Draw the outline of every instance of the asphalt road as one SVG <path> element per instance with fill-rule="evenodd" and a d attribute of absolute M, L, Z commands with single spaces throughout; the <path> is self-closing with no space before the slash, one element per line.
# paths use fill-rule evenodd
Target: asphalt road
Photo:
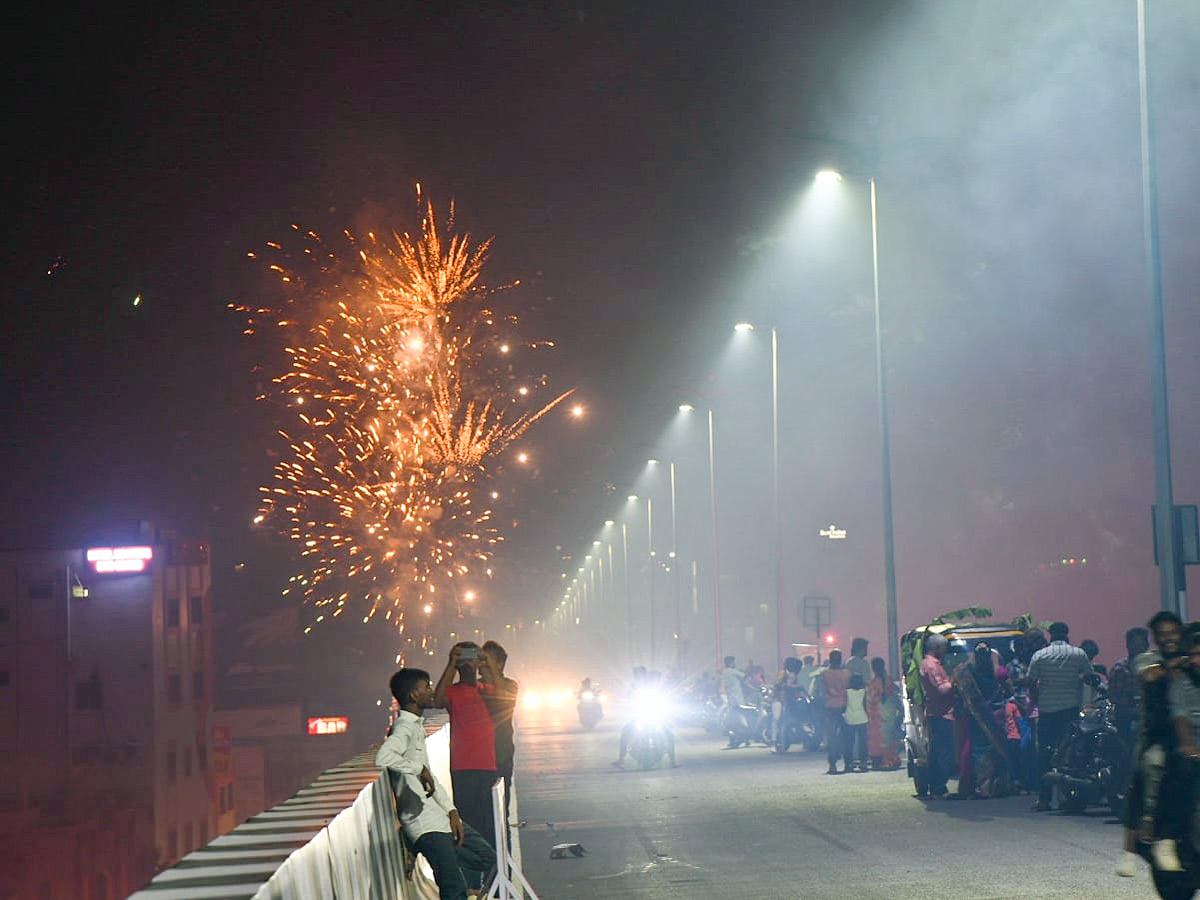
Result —
<path fill-rule="evenodd" d="M 613 769 L 621 719 L 610 714 L 595 732 L 584 733 L 574 718 L 574 707 L 523 713 L 519 732 L 517 782 L 524 872 L 543 900 L 562 898 L 831 898 L 919 898 L 923 900 L 983 898 L 1156 898 L 1145 866 L 1135 879 L 1120 879 L 1113 873 L 1122 834 L 1113 817 L 1098 810 L 1086 817 L 1030 812 L 1030 797 L 924 804 L 913 797 L 912 784 L 901 772 L 826 776 L 824 756 L 796 751 L 778 757 L 759 747 L 729 751 L 702 730 L 682 728 L 677 733 L 680 768 L 638 772 Z M 579 842 L 588 852 L 583 858 L 551 859 L 550 848 L 559 842 Z"/>

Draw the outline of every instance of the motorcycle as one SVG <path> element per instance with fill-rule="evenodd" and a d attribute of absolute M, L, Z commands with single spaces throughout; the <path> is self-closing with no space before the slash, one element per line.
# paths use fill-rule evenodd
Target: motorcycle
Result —
<path fill-rule="evenodd" d="M 668 753 L 670 744 L 667 731 L 671 717 L 671 705 L 668 698 L 661 690 L 646 688 L 635 692 L 633 699 L 634 705 L 633 730 L 627 750 L 641 771 L 651 769 L 659 765 Z"/>
<path fill-rule="evenodd" d="M 580 691 L 578 696 L 577 713 L 581 724 L 584 729 L 589 731 L 595 728 L 603 717 L 603 710 L 600 700 L 599 690 L 594 689 Z"/>
<path fill-rule="evenodd" d="M 821 748 L 822 740 L 816 721 L 811 700 L 806 695 L 793 700 L 781 716 L 779 730 L 776 745 L 779 752 L 786 753 L 793 744 L 800 744 L 809 752 L 816 752 Z"/>
<path fill-rule="evenodd" d="M 722 707 L 720 717 L 722 731 L 729 736 L 730 748 L 747 746 L 756 741 L 767 745 L 771 744 L 771 702 L 770 689 L 765 686 L 760 686 L 754 699 L 758 702 L 752 704 L 734 706 L 727 704 Z"/>
<path fill-rule="evenodd" d="M 1043 778 L 1058 789 L 1061 809 L 1069 813 L 1081 813 L 1092 805 L 1107 805 L 1117 818 L 1123 818 L 1130 775 L 1131 750 L 1115 722 L 1115 708 L 1097 677 L 1088 680 L 1097 693 L 1096 700 L 1084 708 L 1053 754 L 1051 768 Z"/>

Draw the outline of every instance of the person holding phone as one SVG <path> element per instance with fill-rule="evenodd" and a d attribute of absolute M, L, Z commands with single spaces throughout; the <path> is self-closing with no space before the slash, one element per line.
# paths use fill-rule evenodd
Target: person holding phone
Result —
<path fill-rule="evenodd" d="M 451 648 L 446 666 L 435 689 L 434 706 L 446 709 L 450 719 L 450 763 L 452 791 L 455 804 L 463 820 L 482 834 L 491 847 L 495 848 L 496 840 L 490 793 L 491 787 L 497 776 L 497 766 L 494 723 L 479 685 L 478 672 L 481 659 L 481 648 L 473 642 L 459 642 Z"/>

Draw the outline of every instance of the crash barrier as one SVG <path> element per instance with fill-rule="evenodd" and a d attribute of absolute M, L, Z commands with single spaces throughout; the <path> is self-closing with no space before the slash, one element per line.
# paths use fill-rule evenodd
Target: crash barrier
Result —
<path fill-rule="evenodd" d="M 326 772 L 290 799 L 254 817 L 158 874 L 148 885 L 130 896 L 131 900 L 437 900 L 438 890 L 424 857 L 418 857 L 411 878 L 405 878 L 406 850 L 398 830 L 394 798 L 388 774 L 376 768 L 374 748 Z M 516 885 L 524 887 L 530 899 L 537 900 L 520 871 L 520 840 L 510 844 L 508 830 L 501 825 L 496 833 L 503 836 L 503 853 L 498 853 L 496 886 L 503 872 L 506 893 L 489 895 L 507 898 L 521 897 Z M 450 791 L 448 727 L 442 715 L 426 726 L 428 762 L 433 775 Z M 498 798 L 493 786 L 493 812 L 496 822 L 504 822 L 504 787 L 501 779 Z"/>
<path fill-rule="evenodd" d="M 504 780 L 498 777 L 491 789 L 494 830 L 497 842 L 497 853 L 496 874 L 486 894 L 487 900 L 515 900 L 524 896 L 530 900 L 538 900 L 538 897 L 520 869 L 519 861 L 512 852 L 508 825 L 505 813 L 507 799 Z M 521 893 L 523 887 L 525 894 Z"/>

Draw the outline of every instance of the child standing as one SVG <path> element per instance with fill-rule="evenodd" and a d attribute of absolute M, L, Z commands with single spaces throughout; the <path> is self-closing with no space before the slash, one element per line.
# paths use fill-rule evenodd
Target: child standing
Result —
<path fill-rule="evenodd" d="M 866 709 L 866 696 L 865 683 L 860 675 L 856 674 L 851 676 L 847 693 L 847 704 L 843 716 L 846 726 L 847 771 L 867 772 L 867 737 L 868 717 Z"/>

